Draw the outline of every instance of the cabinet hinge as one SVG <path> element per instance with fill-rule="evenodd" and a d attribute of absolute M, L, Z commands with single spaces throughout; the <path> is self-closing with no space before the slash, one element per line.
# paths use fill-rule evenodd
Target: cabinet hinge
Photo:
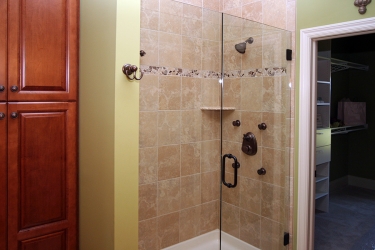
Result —
<path fill-rule="evenodd" d="M 286 59 L 287 61 L 291 61 L 292 59 L 292 50 L 290 49 L 286 49 Z"/>
<path fill-rule="evenodd" d="M 284 246 L 285 246 L 289 244 L 289 237 L 290 239 L 289 234 L 290 233 L 286 232 L 284 234 L 284 244 L 283 242 Z"/>

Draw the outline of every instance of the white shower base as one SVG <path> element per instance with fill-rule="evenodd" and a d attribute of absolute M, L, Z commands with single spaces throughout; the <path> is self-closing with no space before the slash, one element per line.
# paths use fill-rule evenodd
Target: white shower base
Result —
<path fill-rule="evenodd" d="M 220 245 L 220 241 L 219 239 L 220 235 L 220 231 L 218 229 L 205 234 L 204 234 L 183 242 L 177 244 L 163 249 L 164 250 L 183 250 L 187 249 L 192 250 L 219 250 Z M 261 250 L 253 246 L 230 235 L 222 231 L 222 250 Z"/>

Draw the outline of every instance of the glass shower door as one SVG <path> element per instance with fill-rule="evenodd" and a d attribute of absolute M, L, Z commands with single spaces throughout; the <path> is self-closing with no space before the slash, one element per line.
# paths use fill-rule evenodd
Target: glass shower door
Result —
<path fill-rule="evenodd" d="M 290 76 L 291 62 L 286 59 L 287 49 L 291 49 L 291 36 L 290 32 L 233 16 L 223 14 L 222 82 L 221 107 L 221 172 L 220 217 L 221 249 L 284 249 L 288 238 L 290 203 L 289 205 L 290 183 L 289 171 L 290 161 L 291 92 Z"/>

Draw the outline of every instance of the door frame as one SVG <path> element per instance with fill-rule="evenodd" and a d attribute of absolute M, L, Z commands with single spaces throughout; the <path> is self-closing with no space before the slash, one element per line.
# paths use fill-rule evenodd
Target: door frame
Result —
<path fill-rule="evenodd" d="M 315 184 L 314 177 L 315 155 L 316 105 L 316 88 L 317 42 L 321 40 L 375 33 L 375 18 L 366 18 L 352 21 L 304 29 L 300 30 L 300 56 L 299 99 L 298 124 L 299 128 L 298 149 L 298 182 L 297 221 L 297 244 L 296 249 L 314 249 L 314 228 L 315 202 L 314 193 Z"/>

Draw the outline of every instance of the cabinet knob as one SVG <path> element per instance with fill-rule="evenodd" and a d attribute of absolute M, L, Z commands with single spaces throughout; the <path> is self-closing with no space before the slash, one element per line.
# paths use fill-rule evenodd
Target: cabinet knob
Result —
<path fill-rule="evenodd" d="M 0 120 L 4 119 L 5 117 L 5 113 L 1 112 L 0 113 Z"/>
<path fill-rule="evenodd" d="M 12 112 L 10 116 L 12 117 L 10 118 L 16 119 L 18 117 L 18 113 L 16 112 Z"/>
<path fill-rule="evenodd" d="M 0 86 L 0 92 L 3 92 L 5 90 L 5 86 L 1 85 Z"/>
<path fill-rule="evenodd" d="M 11 89 L 10 87 L 11 92 L 15 92 L 18 91 L 18 86 L 11 86 Z"/>

